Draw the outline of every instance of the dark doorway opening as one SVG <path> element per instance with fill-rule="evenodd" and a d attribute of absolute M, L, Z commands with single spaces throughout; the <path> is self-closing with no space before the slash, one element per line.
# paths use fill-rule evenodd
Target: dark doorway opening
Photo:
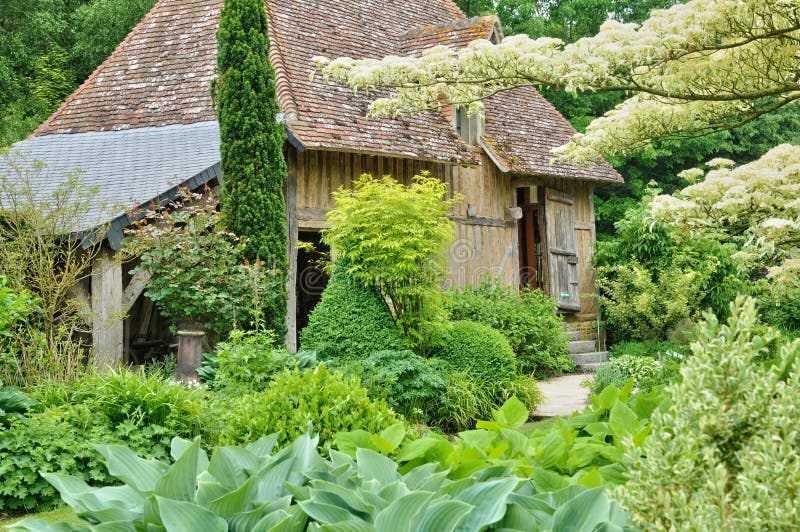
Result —
<path fill-rule="evenodd" d="M 518 222 L 520 270 L 520 288 L 544 288 L 545 257 L 544 252 L 544 210 L 540 199 L 541 195 L 537 187 L 524 187 L 516 189 L 517 199 L 517 204 L 522 210 L 522 217 Z"/>
<path fill-rule="evenodd" d="M 313 309 L 320 300 L 329 278 L 323 267 L 324 263 L 329 260 L 330 250 L 328 246 L 321 241 L 321 234 L 317 231 L 299 231 L 298 238 L 296 295 L 297 299 L 296 319 L 298 333 L 307 325 L 310 314 Z"/>

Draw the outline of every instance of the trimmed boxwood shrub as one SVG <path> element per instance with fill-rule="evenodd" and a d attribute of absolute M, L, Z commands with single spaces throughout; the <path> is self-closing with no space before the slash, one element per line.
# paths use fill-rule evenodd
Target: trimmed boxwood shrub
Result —
<path fill-rule="evenodd" d="M 478 287 L 466 287 L 459 291 L 448 292 L 447 303 L 453 320 L 469 320 L 493 327 L 505 335 L 517 358 L 518 369 L 524 373 L 534 373 L 541 376 L 549 372 L 559 372 L 574 370 L 574 364 L 567 351 L 568 338 L 560 317 L 556 312 L 557 304 L 553 298 L 546 295 L 540 290 L 517 290 L 501 284 L 487 281 Z"/>
<path fill-rule="evenodd" d="M 362 359 L 374 352 L 385 350 L 401 350 L 404 346 L 404 339 L 387 306 L 375 290 L 364 286 L 347 272 L 348 265 L 340 260 L 335 264 L 332 275 L 320 301 L 309 316 L 309 324 L 301 331 L 300 342 L 304 350 L 316 350 L 320 359 L 357 360 Z"/>
<path fill-rule="evenodd" d="M 434 355 L 454 370 L 465 372 L 482 383 L 501 386 L 516 378 L 515 355 L 504 335 L 491 327 L 475 322 L 464 320 L 455 322 L 446 322 L 439 327 L 440 335 L 439 343 L 434 349 Z"/>
<path fill-rule="evenodd" d="M 329 370 L 323 363 L 314 368 L 305 370 L 293 369 L 278 374 L 264 392 L 246 395 L 236 398 L 225 421 L 219 442 L 224 445 L 235 445 L 251 442 L 271 433 L 280 432 L 278 446 L 287 445 L 299 436 L 307 432 L 310 422 L 320 439 L 320 446 L 327 450 L 333 442 L 337 432 L 362 429 L 372 433 L 377 433 L 402 419 L 382 400 L 371 400 L 357 377 L 345 377 L 341 372 Z"/>

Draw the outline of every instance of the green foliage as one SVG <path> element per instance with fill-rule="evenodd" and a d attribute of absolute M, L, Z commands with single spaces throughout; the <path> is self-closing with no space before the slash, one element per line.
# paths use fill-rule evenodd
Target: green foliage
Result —
<path fill-rule="evenodd" d="M 429 405 L 434 404 L 447 388 L 448 382 L 447 376 L 436 367 L 435 360 L 425 359 L 408 350 L 404 351 L 379 351 L 360 361 L 360 380 L 367 389 L 371 397 L 383 397 L 393 409 L 412 422 L 423 422 L 429 418 L 427 412 Z"/>
<path fill-rule="evenodd" d="M 674 352 L 675 353 L 683 353 L 687 347 L 667 341 L 651 342 L 628 341 L 624 342 L 619 342 L 610 347 L 610 358 L 615 358 L 624 356 L 641 357 L 657 357 Z"/>
<path fill-rule="evenodd" d="M 237 398 L 225 421 L 226 429 L 220 437 L 222 444 L 238 444 L 255 441 L 262 436 L 279 431 L 278 446 L 287 445 L 307 430 L 310 422 L 319 433 L 321 445 L 327 450 L 337 432 L 361 429 L 377 432 L 399 421 L 398 416 L 381 400 L 371 400 L 357 378 L 347 378 L 340 372 L 332 372 L 322 364 L 312 369 L 302 370 L 298 369 L 286 370 L 276 375 L 268 388 L 262 392 L 247 395 Z"/>
<path fill-rule="evenodd" d="M 414 177 L 411 184 L 406 186 L 387 176 L 377 180 L 366 174 L 354 183 L 352 189 L 340 189 L 333 194 L 337 205 L 327 216 L 332 227 L 325 232 L 323 238 L 348 265 L 348 272 L 365 286 L 374 287 L 389 303 L 394 316 L 414 343 L 419 343 L 419 328 L 425 320 L 432 320 L 439 315 L 439 284 L 444 279 L 446 252 L 454 237 L 453 223 L 447 218 L 456 199 L 447 199 L 447 184 L 424 173 Z"/>
<path fill-rule="evenodd" d="M 334 265 L 332 275 L 322 295 L 321 301 L 314 308 L 310 316 L 308 325 L 300 332 L 300 343 L 303 348 L 316 350 L 321 358 L 329 358 L 335 360 L 361 360 L 374 352 L 386 350 L 403 350 L 405 341 L 386 304 L 375 289 L 366 287 L 350 272 L 347 260 L 339 259 Z"/>
<path fill-rule="evenodd" d="M 609 385 L 622 386 L 632 378 L 637 389 L 646 391 L 658 386 L 666 384 L 676 377 L 682 359 L 680 355 L 674 354 L 653 358 L 645 356 L 625 355 L 617 356 L 601 366 L 597 371 L 592 382 L 592 390 L 597 394 Z"/>
<path fill-rule="evenodd" d="M 484 324 L 502 332 L 508 340 L 515 353 L 519 370 L 524 373 L 534 373 L 540 376 L 548 372 L 572 371 L 574 365 L 567 352 L 568 339 L 560 318 L 556 313 L 557 303 L 540 290 L 528 290 L 518 291 L 509 287 L 487 281 L 476 288 L 467 287 L 460 291 L 453 291 L 448 294 L 447 306 L 453 320 L 468 320 Z"/>
<path fill-rule="evenodd" d="M 36 401 L 16 388 L 9 386 L 5 386 L 0 380 L 0 430 L 9 424 L 12 419 L 18 419 L 23 418 L 25 413 L 31 408 L 36 405 Z"/>
<path fill-rule="evenodd" d="M 223 5 L 217 37 L 218 44 L 217 65 L 219 76 L 214 87 L 220 130 L 222 171 L 225 176 L 222 203 L 226 221 L 233 232 L 246 238 L 245 255 L 251 262 L 262 261 L 277 272 L 280 282 L 275 290 L 276 296 L 269 304 L 267 327 L 279 332 L 285 330 L 286 296 L 284 285 L 288 268 L 286 220 L 283 186 L 288 173 L 283 155 L 284 125 L 276 120 L 280 110 L 276 98 L 275 75 L 268 57 L 269 42 L 265 4 L 258 0 L 229 0 Z"/>
<path fill-rule="evenodd" d="M 142 371 L 119 370 L 100 373 L 63 385 L 52 384 L 38 389 L 35 397 L 38 403 L 25 418 L 12 420 L 9 429 L 0 432 L 0 475 L 3 479 L 3 488 L 0 492 L 0 512 L 51 508 L 57 503 L 57 496 L 52 487 L 40 476 L 39 472 L 60 471 L 89 480 L 108 482 L 112 479 L 105 473 L 99 457 L 89 443 L 109 443 L 130 445 L 136 452 L 152 457 L 167 458 L 172 435 L 191 437 L 200 432 L 202 393 Z"/>
<path fill-rule="evenodd" d="M 213 196 L 182 191 L 180 199 L 167 207 L 152 213 L 133 230 L 129 231 L 125 250 L 130 256 L 140 256 L 140 262 L 131 272 L 152 272 L 144 293 L 158 306 L 162 314 L 181 322 L 183 326 L 204 328 L 214 341 L 238 326 L 252 326 L 273 318 L 264 314 L 264 308 L 270 308 L 283 289 L 278 275 L 264 267 L 261 262 L 249 263 L 245 257 L 245 242 L 226 230 Z"/>
<path fill-rule="evenodd" d="M 272 332 L 253 332 L 233 331 L 227 341 L 218 344 L 215 353 L 204 359 L 205 369 L 202 373 L 209 377 L 206 381 L 210 388 L 223 394 L 236 396 L 265 390 L 276 374 L 287 368 L 297 368 L 302 369 L 316 365 L 316 352 L 288 353 L 284 347 L 276 347 L 277 339 Z M 213 373 L 208 369 L 214 367 Z"/>
<path fill-rule="evenodd" d="M 688 528 L 727 530 L 796 529 L 800 524 L 797 513 L 800 460 L 796 451 L 800 443 L 800 435 L 796 429 L 800 397 L 796 392 L 800 382 L 800 339 L 781 345 L 774 365 L 763 367 L 755 362 L 770 356 L 771 345 L 782 340 L 776 330 L 759 326 L 754 299 L 738 298 L 731 308 L 730 317 L 723 323 L 709 313 L 700 327 L 698 341 L 692 345 L 693 356 L 688 358 L 681 371 L 681 380 L 667 387 L 672 405 L 652 415 L 652 433 L 640 448 L 630 452 L 629 458 L 634 461 L 628 474 L 629 480 L 618 492 L 621 501 L 640 526 L 675 529 Z"/>
<path fill-rule="evenodd" d="M 19 349 L 15 340 L 18 327 L 25 324 L 27 318 L 35 308 L 35 302 L 27 293 L 18 291 L 8 286 L 8 279 L 0 274 L 0 361 L 5 369 L 0 370 L 0 374 L 6 374 L 9 366 L 14 365 L 15 359 Z"/>
<path fill-rule="evenodd" d="M 4 0 L 0 14 L 0 106 L 0 147 L 8 145 L 27 136 L 106 58 L 153 5 L 156 0 Z"/>
<path fill-rule="evenodd" d="M 551 493 L 538 492 L 530 483 L 501 468 L 480 468 L 461 480 L 451 480 L 432 463 L 401 473 L 397 463 L 369 449 L 358 449 L 354 459 L 335 451 L 327 461 L 316 452 L 318 440 L 303 434 L 288 447 L 270 455 L 276 437 L 265 437 L 246 448 L 220 448 L 209 461 L 198 443 L 176 438 L 172 444 L 174 463 L 139 459 L 129 449 L 119 446 L 97 446 L 113 475 L 125 484 L 120 487 L 92 488 L 80 479 L 61 474 L 47 474 L 47 478 L 79 516 L 108 529 L 183 529 L 217 531 L 234 530 L 362 530 L 366 531 L 403 530 L 447 532 L 491 528 L 525 530 L 584 530 L 619 529 L 627 524 L 627 516 L 600 488 L 587 490 L 574 486 Z M 94 528 L 65 524 L 56 525 L 30 519 L 14 524 L 14 531 L 88 531 Z"/>
<path fill-rule="evenodd" d="M 683 322 L 696 316 L 699 311 L 697 304 L 701 290 L 698 273 L 693 271 L 686 272 L 676 267 L 671 267 L 661 271 L 659 276 L 654 280 L 651 271 L 634 261 L 629 265 L 620 265 L 597 268 L 597 284 L 601 291 L 600 302 L 606 318 L 609 337 L 613 340 L 634 340 L 655 341 L 665 339 L 670 331 Z"/>
<path fill-rule="evenodd" d="M 454 322 L 445 322 L 440 327 L 440 340 L 434 351 L 435 355 L 453 370 L 466 372 L 485 386 L 499 388 L 516 377 L 515 355 L 508 342 L 502 333 L 486 325 L 466 320 Z"/>

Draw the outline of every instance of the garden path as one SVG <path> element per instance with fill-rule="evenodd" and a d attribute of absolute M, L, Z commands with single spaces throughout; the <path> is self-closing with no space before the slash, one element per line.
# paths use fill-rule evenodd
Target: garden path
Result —
<path fill-rule="evenodd" d="M 539 381 L 538 385 L 544 397 L 544 401 L 533 415 L 535 417 L 552 417 L 569 415 L 578 410 L 582 410 L 587 404 L 590 393 L 589 389 L 580 384 L 591 379 L 591 375 L 583 374 L 574 374 L 554 378 L 547 381 Z"/>

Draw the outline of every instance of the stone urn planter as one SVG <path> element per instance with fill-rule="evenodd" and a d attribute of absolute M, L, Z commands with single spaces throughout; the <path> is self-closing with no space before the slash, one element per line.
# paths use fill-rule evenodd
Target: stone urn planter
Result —
<path fill-rule="evenodd" d="M 180 380 L 198 381 L 197 369 L 200 367 L 203 348 L 203 342 L 206 332 L 194 330 L 177 330 L 178 347 L 175 374 L 175 377 Z"/>

